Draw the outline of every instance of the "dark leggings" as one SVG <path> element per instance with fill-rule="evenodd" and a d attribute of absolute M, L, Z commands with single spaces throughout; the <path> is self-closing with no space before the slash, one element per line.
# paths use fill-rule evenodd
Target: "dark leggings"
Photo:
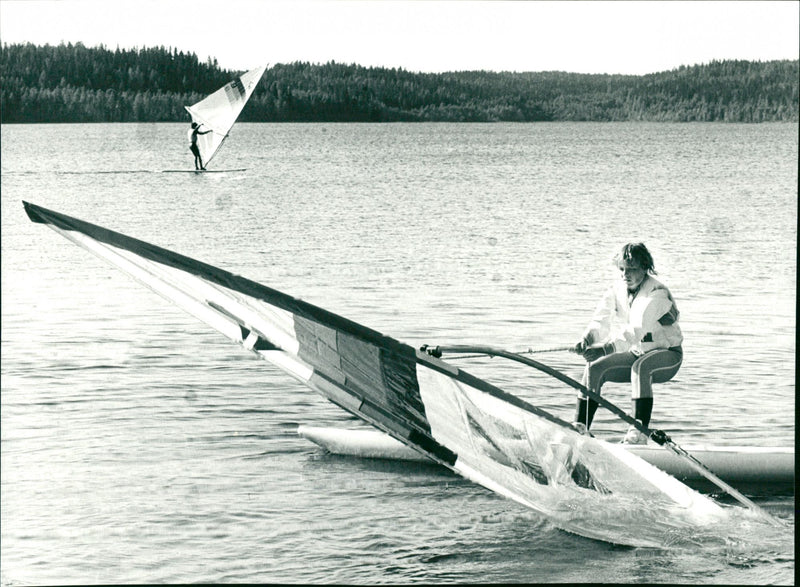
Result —
<path fill-rule="evenodd" d="M 648 426 L 653 404 L 652 384 L 669 381 L 678 371 L 682 363 L 683 352 L 680 346 L 668 349 L 657 349 L 640 356 L 630 352 L 608 355 L 586 365 L 582 382 L 584 386 L 599 394 L 604 382 L 630 382 L 632 386 L 631 392 L 633 417 L 641 421 L 644 426 Z M 579 393 L 575 417 L 575 422 L 583 422 L 589 428 L 598 404 L 593 400 L 585 398 Z"/>
<path fill-rule="evenodd" d="M 632 382 L 631 399 L 652 398 L 652 384 L 666 382 L 673 378 L 680 368 L 683 356 L 680 346 L 669 349 L 657 349 L 642 355 L 638 356 L 630 352 L 611 354 L 586 365 L 583 378 L 581 383 L 591 390 L 600 393 L 602 385 L 606 382 Z"/>

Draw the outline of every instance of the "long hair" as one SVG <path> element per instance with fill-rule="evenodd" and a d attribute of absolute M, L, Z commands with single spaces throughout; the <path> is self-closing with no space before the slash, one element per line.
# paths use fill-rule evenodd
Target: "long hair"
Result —
<path fill-rule="evenodd" d="M 647 273 L 655 275 L 657 273 L 654 267 L 654 262 L 651 254 L 643 243 L 626 243 L 622 248 L 618 254 L 614 258 L 614 263 L 618 265 L 624 261 L 630 261 L 634 262 L 647 271 Z"/>

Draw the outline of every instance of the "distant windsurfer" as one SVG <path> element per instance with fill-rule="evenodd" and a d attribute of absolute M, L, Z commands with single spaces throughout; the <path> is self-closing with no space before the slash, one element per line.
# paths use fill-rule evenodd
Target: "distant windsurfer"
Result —
<path fill-rule="evenodd" d="M 190 149 L 194 156 L 195 170 L 205 170 L 201 155 L 197 143 L 197 136 L 213 132 L 212 130 L 202 131 L 199 130 L 202 125 L 198 125 L 196 122 L 192 122 L 188 134 L 190 142 Z"/>
<path fill-rule="evenodd" d="M 608 382 L 632 382 L 632 416 L 647 427 L 650 421 L 653 404 L 652 383 L 661 383 L 669 380 L 680 370 L 683 354 L 682 348 L 683 336 L 678 324 L 679 312 L 669 289 L 653 277 L 656 273 L 652 256 L 643 243 L 628 243 L 613 259 L 620 272 L 620 279 L 606 291 L 582 337 L 572 350 L 582 355 L 587 362 L 582 382 L 585 387 L 599 394 L 602 384 Z M 598 403 L 579 394 L 576 409 L 574 426 L 581 432 L 588 432 Z M 646 444 L 648 438 L 631 425 L 622 442 L 629 444 Z"/>

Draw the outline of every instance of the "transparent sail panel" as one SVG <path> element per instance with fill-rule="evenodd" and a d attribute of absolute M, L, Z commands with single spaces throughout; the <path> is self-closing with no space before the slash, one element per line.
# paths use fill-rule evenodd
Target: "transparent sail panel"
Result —
<path fill-rule="evenodd" d="M 447 447 L 457 447 L 458 459 L 453 468 L 469 479 L 538 511 L 562 528 L 585 536 L 623 544 L 642 546 L 662 546 L 666 527 L 689 530 L 684 537 L 691 537 L 696 529 L 727 521 L 728 510 L 619 446 L 576 433 L 555 418 L 549 418 L 496 397 L 488 385 L 461 372 L 455 377 L 440 371 L 433 362 L 432 368 L 420 367 L 417 374 L 433 438 Z"/>

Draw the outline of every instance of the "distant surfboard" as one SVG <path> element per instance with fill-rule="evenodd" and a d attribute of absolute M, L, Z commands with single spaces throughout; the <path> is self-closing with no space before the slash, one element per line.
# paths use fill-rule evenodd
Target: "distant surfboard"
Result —
<path fill-rule="evenodd" d="M 193 170 L 189 169 L 181 170 L 163 170 L 164 173 L 192 173 L 197 174 L 216 173 L 242 172 L 248 170 L 245 168 L 238 168 L 236 169 L 204 170 Z"/>

